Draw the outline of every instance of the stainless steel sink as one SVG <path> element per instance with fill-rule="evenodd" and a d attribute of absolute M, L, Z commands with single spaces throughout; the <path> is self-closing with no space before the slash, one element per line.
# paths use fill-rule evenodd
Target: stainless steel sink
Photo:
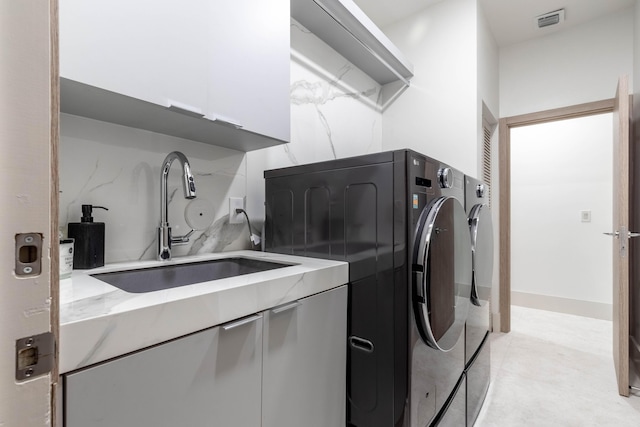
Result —
<path fill-rule="evenodd" d="M 225 258 L 213 260 L 182 264 L 167 265 L 155 267 L 95 274 L 91 276 L 125 291 L 132 293 L 143 293 L 189 285 L 219 279 L 248 274 L 286 267 L 293 265 L 245 258 Z"/>

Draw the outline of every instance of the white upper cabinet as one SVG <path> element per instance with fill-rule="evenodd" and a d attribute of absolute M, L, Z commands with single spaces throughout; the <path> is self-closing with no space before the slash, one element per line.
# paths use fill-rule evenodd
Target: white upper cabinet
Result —
<path fill-rule="evenodd" d="M 163 1 L 147 0 L 60 0 L 60 44 L 61 108 L 64 112 L 245 151 L 261 148 L 289 141 L 289 0 L 216 2 L 208 0 Z"/>
<path fill-rule="evenodd" d="M 208 90 L 208 118 L 222 120 L 241 126 L 243 129 L 289 141 L 289 120 L 273 120 L 273 117 L 289 116 L 290 19 L 289 0 L 235 0 L 222 2 L 210 2 L 212 6 L 208 27 L 211 52 L 209 56 Z"/>
<path fill-rule="evenodd" d="M 203 112 L 207 101 L 206 95 L 208 38 L 207 17 L 209 0 L 166 1 L 146 0 L 114 0 L 106 1 L 60 0 L 60 72 L 63 77 L 167 107 L 173 102 Z"/>

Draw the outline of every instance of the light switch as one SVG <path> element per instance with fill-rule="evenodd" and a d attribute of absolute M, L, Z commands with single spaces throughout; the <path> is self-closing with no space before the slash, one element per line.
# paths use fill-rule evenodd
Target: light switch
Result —
<path fill-rule="evenodd" d="M 581 214 L 581 222 L 591 222 L 591 211 L 589 210 L 584 210 L 580 212 Z"/>

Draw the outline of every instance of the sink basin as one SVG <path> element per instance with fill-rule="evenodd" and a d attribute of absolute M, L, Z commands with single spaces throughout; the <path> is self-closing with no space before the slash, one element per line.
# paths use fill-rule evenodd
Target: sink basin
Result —
<path fill-rule="evenodd" d="M 173 288 L 225 278 L 287 267 L 292 265 L 245 258 L 225 258 L 213 260 L 182 264 L 176 264 L 140 269 L 94 274 L 93 277 L 130 293 L 144 293 Z"/>

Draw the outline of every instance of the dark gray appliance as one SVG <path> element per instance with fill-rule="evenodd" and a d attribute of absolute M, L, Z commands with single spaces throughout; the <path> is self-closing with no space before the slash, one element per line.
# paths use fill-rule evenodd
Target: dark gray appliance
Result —
<path fill-rule="evenodd" d="M 438 421 L 441 409 L 453 406 L 451 396 L 456 389 L 464 400 L 464 327 L 471 283 L 471 251 L 463 202 L 463 176 L 445 165 L 410 150 L 397 150 L 294 167 L 265 171 L 266 195 L 265 251 L 349 261 L 348 361 L 346 385 L 348 397 L 346 426 L 375 427 L 425 426 Z M 446 195 L 450 191 L 457 193 L 456 197 Z"/>
<path fill-rule="evenodd" d="M 410 323 L 410 382 L 411 398 L 409 403 L 411 427 L 422 427 L 430 425 L 458 427 L 466 425 L 466 387 L 464 345 L 464 332 L 470 300 L 472 272 L 472 256 L 466 214 L 464 207 L 464 174 L 445 165 L 427 161 L 423 173 L 427 176 L 435 176 L 438 183 L 430 188 L 418 189 L 418 197 L 423 196 L 427 201 L 423 208 L 417 209 L 420 213 L 415 228 L 415 236 L 413 240 L 411 317 L 416 320 Z"/>
<path fill-rule="evenodd" d="M 466 328 L 465 363 L 465 371 L 467 379 L 467 426 L 473 425 L 480 411 L 488 390 L 490 382 L 490 344 L 489 340 L 490 322 L 490 299 L 493 276 L 493 232 L 491 211 L 489 205 L 489 186 L 478 180 L 465 175 L 465 207 L 468 215 L 473 257 L 473 277 L 471 295 L 471 303 Z"/>

